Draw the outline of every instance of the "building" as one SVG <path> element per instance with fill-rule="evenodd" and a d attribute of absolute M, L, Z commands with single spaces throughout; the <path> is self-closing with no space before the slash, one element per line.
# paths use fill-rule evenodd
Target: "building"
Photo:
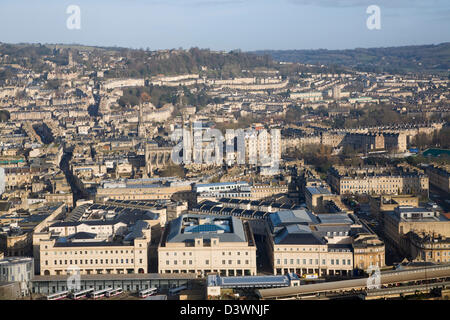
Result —
<path fill-rule="evenodd" d="M 65 205 L 62 203 L 48 203 L 32 211 L 28 214 L 17 217 L 16 215 L 8 215 L 2 216 L 5 222 L 3 224 L 0 228 L 0 251 L 5 252 L 5 257 L 26 256 L 34 256 L 33 249 L 33 233 L 39 233 L 56 219 L 62 216 L 65 212 Z"/>
<path fill-rule="evenodd" d="M 385 234 L 396 243 L 400 243 L 402 236 L 407 234 L 408 232 L 413 231 L 418 233 L 423 232 L 431 234 L 441 235 L 446 237 L 450 237 L 450 221 L 443 215 L 436 211 L 429 210 L 421 207 L 403 206 L 398 206 L 393 211 L 389 211 L 384 214 L 384 222 Z"/>
<path fill-rule="evenodd" d="M 410 245 L 405 249 L 408 253 L 408 258 L 411 260 L 423 262 L 442 263 L 446 263 L 450 262 L 450 238 L 445 236 L 439 235 L 435 235 L 424 233 L 408 232 L 407 237 L 406 245 Z"/>
<path fill-rule="evenodd" d="M 185 286 L 189 288 L 193 280 L 195 280 L 195 275 L 189 274 L 170 274 L 144 273 L 146 274 L 138 273 L 134 274 L 80 274 L 80 290 L 94 289 L 95 291 L 102 290 L 106 288 L 121 289 L 128 292 L 138 292 L 145 289 L 156 288 L 159 290 L 166 290 L 174 287 Z M 47 295 L 68 290 L 67 285 L 70 275 L 54 275 L 48 276 L 38 275 L 33 278 L 32 283 L 33 293 Z"/>
<path fill-rule="evenodd" d="M 405 194 L 424 195 L 428 196 L 429 184 L 428 176 L 419 171 L 414 171 L 402 168 L 382 167 L 370 167 L 358 168 L 335 166 L 329 170 L 328 180 L 333 191 L 339 194 L 375 194 L 379 195 L 386 194 Z"/>
<path fill-rule="evenodd" d="M 40 239 L 41 275 L 60 275 L 69 274 L 74 271 L 74 268 L 79 268 L 81 274 L 105 274 L 148 273 L 148 246 L 150 235 L 143 232 L 141 237 L 137 237 L 128 242 L 110 241 L 99 241 L 94 234 L 81 232 L 68 237 L 57 239 Z M 144 230 L 149 230 L 146 224 Z"/>
<path fill-rule="evenodd" d="M 0 167 L 0 197 L 5 191 L 6 185 L 5 176 L 5 172 L 4 168 Z"/>
<path fill-rule="evenodd" d="M 193 191 L 198 193 L 211 192 L 222 192 L 226 191 L 245 190 L 250 190 L 250 186 L 248 182 L 240 181 L 242 182 L 225 182 L 215 183 L 201 184 L 197 184 L 193 187 Z"/>
<path fill-rule="evenodd" d="M 176 193 L 185 193 L 189 199 L 189 193 L 191 193 L 191 184 L 172 184 L 146 183 L 144 178 L 143 182 L 139 181 L 133 182 L 129 180 L 126 182 L 121 182 L 103 183 L 102 187 L 97 188 L 96 195 L 97 200 L 109 199 L 124 200 L 171 200 Z"/>
<path fill-rule="evenodd" d="M 300 286 L 300 278 L 295 274 L 288 274 L 286 275 L 259 276 L 233 277 L 223 277 L 216 275 L 209 275 L 207 278 L 207 296 L 221 296 L 221 289 L 246 289 L 269 288 L 274 288 L 294 286 Z"/>
<path fill-rule="evenodd" d="M 266 238 L 267 252 L 275 275 L 294 273 L 298 275 L 337 276 L 350 276 L 354 269 L 354 255 L 353 240 L 359 233 L 371 233 L 354 218 L 346 214 L 323 214 L 315 215 L 306 210 L 282 210 L 270 215 L 267 221 Z"/>
<path fill-rule="evenodd" d="M 333 195 L 330 190 L 327 189 L 323 187 L 306 187 L 305 190 L 305 202 L 308 209 L 312 211 L 315 208 L 319 205 L 319 201 L 323 201 L 325 199 L 329 198 L 333 198 Z"/>
<path fill-rule="evenodd" d="M 442 166 L 429 165 L 425 169 L 426 174 L 429 176 L 429 183 L 435 187 L 447 193 L 447 194 L 450 193 L 450 172 L 449 168 Z"/>
<path fill-rule="evenodd" d="M 31 287 L 31 281 L 34 274 L 34 262 L 33 258 L 29 257 L 8 257 L 0 260 L 0 282 L 14 282 L 19 283 L 21 295 L 24 296 L 28 294 Z"/>
<path fill-rule="evenodd" d="M 366 152 L 376 150 L 383 150 L 385 147 L 385 142 L 383 134 L 373 133 L 354 133 L 350 132 L 345 135 L 343 142 L 342 140 L 342 145 L 348 145 L 352 147 L 356 150 L 360 150 Z"/>
<path fill-rule="evenodd" d="M 149 248 L 151 241 L 151 227 L 159 225 L 159 215 L 150 211 L 123 207 L 119 205 L 112 206 L 96 204 L 87 204 L 79 206 L 67 216 L 66 221 L 55 222 L 39 233 L 35 233 L 33 237 L 34 255 L 39 267 L 38 273 L 42 275 L 62 275 L 69 274 L 73 268 L 78 268 L 81 274 L 120 274 L 147 273 L 149 264 Z"/>
<path fill-rule="evenodd" d="M 394 243 L 406 257 L 412 260 L 415 259 L 421 261 L 431 261 L 437 263 L 447 262 L 448 249 L 450 251 L 450 245 L 448 240 L 450 235 L 450 220 L 438 212 L 419 207 L 403 206 L 398 206 L 392 211 L 385 212 L 383 216 L 384 224 L 384 232 L 390 241 Z"/>
<path fill-rule="evenodd" d="M 354 252 L 354 263 L 355 269 L 364 270 L 362 271 L 368 270 L 369 267 L 374 266 L 381 267 L 385 266 L 385 246 L 384 242 L 379 239 L 376 235 L 368 233 L 366 234 L 363 233 L 358 235 L 354 238 L 352 243 Z"/>
<path fill-rule="evenodd" d="M 202 276 L 211 273 L 218 273 L 225 276 L 233 276 L 256 275 L 256 246 L 252 230 L 248 224 L 234 217 L 222 217 L 192 214 L 185 214 L 172 221 L 163 233 L 158 250 L 158 273 L 195 273 Z"/>
<path fill-rule="evenodd" d="M 370 211 L 372 216 L 380 220 L 382 219 L 382 214 L 387 211 L 394 211 L 396 207 L 401 206 L 406 206 L 419 207 L 419 197 L 410 195 L 382 195 L 380 196 L 372 196 L 370 199 Z"/>

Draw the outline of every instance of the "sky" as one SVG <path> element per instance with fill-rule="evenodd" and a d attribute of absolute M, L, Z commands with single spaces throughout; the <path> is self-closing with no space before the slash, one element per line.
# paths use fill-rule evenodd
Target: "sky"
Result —
<path fill-rule="evenodd" d="M 292 49 L 345 49 L 410 45 L 435 44 L 450 41 L 450 0 L 239 0 L 31 0 L 0 0 L 0 42 L 13 43 L 74 43 L 87 45 L 158 49 L 187 48 L 195 47 L 222 50 L 240 49 L 244 51 L 271 49 L 277 50 Z M 371 4 L 380 7 L 380 29 L 368 29 L 366 22 L 371 15 L 365 11 Z M 71 4 L 80 7 L 80 29 L 68 29 L 67 20 L 74 21 L 66 11 Z"/>

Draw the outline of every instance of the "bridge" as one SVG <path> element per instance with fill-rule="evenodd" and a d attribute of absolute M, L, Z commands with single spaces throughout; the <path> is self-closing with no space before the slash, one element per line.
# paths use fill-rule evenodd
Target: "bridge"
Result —
<path fill-rule="evenodd" d="M 367 288 L 367 282 L 368 278 L 360 278 L 356 279 L 328 282 L 306 285 L 302 285 L 298 287 L 275 288 L 267 289 L 260 289 L 256 291 L 257 295 L 262 299 L 286 299 L 311 297 L 311 295 L 326 293 L 343 294 L 354 291 L 362 291 L 371 292 Z M 380 278 L 380 286 L 394 285 L 398 283 L 406 283 L 418 281 L 438 279 L 447 280 L 450 276 L 450 263 L 436 266 L 415 268 L 413 269 L 401 270 L 382 272 Z"/>

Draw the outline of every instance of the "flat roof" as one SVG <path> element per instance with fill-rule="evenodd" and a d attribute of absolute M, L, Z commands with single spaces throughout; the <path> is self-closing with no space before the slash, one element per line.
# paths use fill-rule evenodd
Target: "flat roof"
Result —
<path fill-rule="evenodd" d="M 279 286 L 289 286 L 290 282 L 289 277 L 285 275 L 261 276 L 246 276 L 224 277 L 209 275 L 207 281 L 209 286 L 218 286 L 227 288 L 248 287 L 256 287 Z"/>

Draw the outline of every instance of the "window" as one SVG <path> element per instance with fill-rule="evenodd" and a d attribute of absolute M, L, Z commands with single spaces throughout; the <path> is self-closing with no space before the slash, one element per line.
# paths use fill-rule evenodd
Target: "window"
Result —
<path fill-rule="evenodd" d="M 334 265 L 334 259 L 331 259 L 331 265 Z"/>

